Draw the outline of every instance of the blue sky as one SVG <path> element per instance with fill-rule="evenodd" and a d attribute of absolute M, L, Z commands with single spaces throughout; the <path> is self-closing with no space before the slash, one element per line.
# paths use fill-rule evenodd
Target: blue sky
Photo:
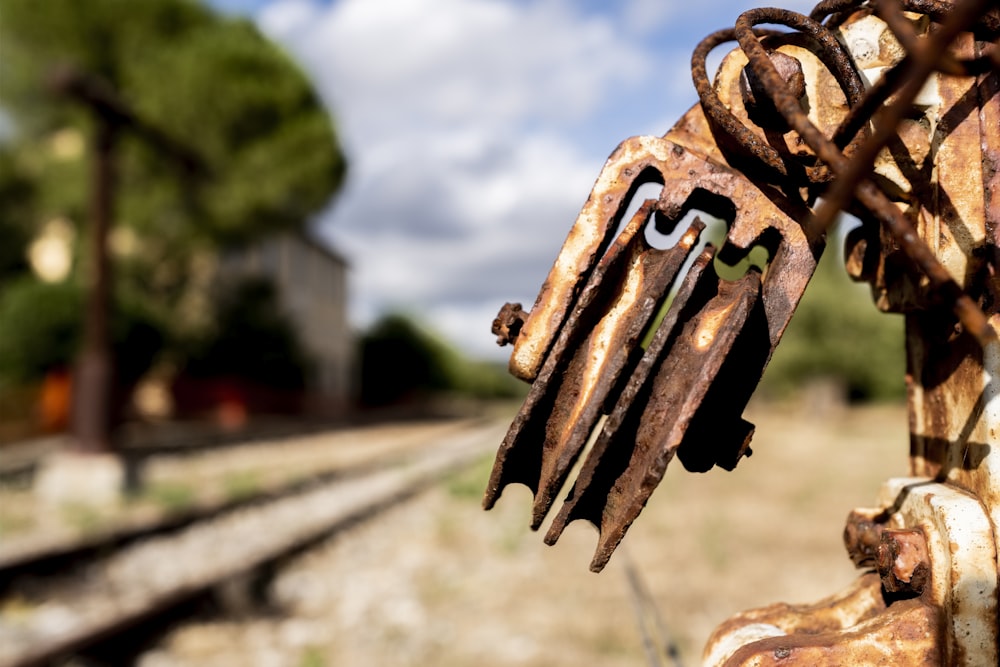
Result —
<path fill-rule="evenodd" d="M 767 3 L 738 0 L 623 0 L 619 2 L 551 0 L 207 0 L 220 11 L 251 17 L 265 34 L 284 47 L 307 72 L 331 110 L 351 166 L 344 192 L 317 218 L 318 233 L 351 259 L 351 321 L 360 329 L 390 310 L 410 312 L 470 355 L 505 360 L 509 350 L 496 348 L 488 328 L 504 301 L 521 301 L 528 309 L 607 156 L 623 138 L 641 134 L 663 134 L 696 101 L 689 70 L 691 50 L 709 32 L 732 25 L 742 10 Z M 814 1 L 784 0 L 779 5 L 806 13 Z"/>

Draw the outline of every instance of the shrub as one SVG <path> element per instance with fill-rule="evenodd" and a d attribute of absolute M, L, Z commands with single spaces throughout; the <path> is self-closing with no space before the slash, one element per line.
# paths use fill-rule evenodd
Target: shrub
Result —
<path fill-rule="evenodd" d="M 83 290 L 73 282 L 45 283 L 26 277 L 14 282 L 0 293 L 0 379 L 11 384 L 23 384 L 39 380 L 50 370 L 69 367 L 74 363 L 81 342 L 85 299 Z M 110 327 L 117 375 L 120 384 L 125 387 L 132 386 L 151 366 L 164 343 L 162 326 L 139 301 L 118 297 L 112 310 Z"/>
<path fill-rule="evenodd" d="M 825 253 L 809 286 L 762 380 L 761 390 L 772 394 L 787 395 L 812 379 L 831 378 L 843 383 L 850 400 L 880 400 L 901 398 L 905 393 L 905 359 L 903 318 L 899 315 L 880 313 L 873 304 L 868 286 L 852 282 L 844 270 L 839 252 L 831 246 Z"/>
<path fill-rule="evenodd" d="M 527 386 L 508 375 L 505 368 L 496 364 L 470 360 L 436 336 L 401 314 L 391 314 L 383 317 L 366 332 L 359 342 L 359 354 L 361 361 L 361 402 L 370 406 L 388 405 L 434 394 L 450 393 L 478 398 L 507 398 L 523 396 Z"/>

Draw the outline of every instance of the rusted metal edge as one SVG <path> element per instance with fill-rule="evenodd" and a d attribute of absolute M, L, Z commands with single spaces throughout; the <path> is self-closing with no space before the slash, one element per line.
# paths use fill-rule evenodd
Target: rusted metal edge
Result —
<path fill-rule="evenodd" d="M 552 409 L 546 420 L 543 442 L 541 479 L 532 510 L 532 528 L 539 527 L 598 421 L 606 404 L 614 400 L 614 391 L 633 369 L 641 353 L 640 342 L 704 229 L 704 223 L 696 219 L 673 248 L 661 251 L 650 248 L 643 235 L 644 225 L 637 225 L 627 245 L 624 275 L 613 278 L 606 274 L 602 286 L 610 298 L 605 301 L 603 314 L 594 312 L 600 318 L 591 327 L 583 317 L 575 325 L 588 332 L 570 358 L 557 383 L 549 383 L 549 388 L 556 392 Z M 652 222 L 641 210 L 635 221 Z"/>
<path fill-rule="evenodd" d="M 729 330 L 720 339 L 732 344 L 741 339 L 740 354 L 729 360 L 719 355 L 700 389 L 674 407 L 685 414 L 682 436 L 670 448 L 670 457 L 677 450 L 687 468 L 701 471 L 717 465 L 730 469 L 747 451 L 754 427 L 740 416 L 812 275 L 824 244 L 822 238 L 807 238 L 792 215 L 807 209 L 773 192 L 764 192 L 741 174 L 698 155 L 667 138 L 638 137 L 623 143 L 620 153 L 631 161 L 605 169 L 647 180 L 662 180 L 664 187 L 656 207 L 669 220 L 678 220 L 691 207 L 732 215 L 725 245 L 730 253 L 748 252 L 755 245 L 764 245 L 772 257 L 764 277 L 752 274 L 754 302 L 730 320 L 724 312 L 705 326 Z M 609 364 L 595 360 L 591 344 L 616 328 L 600 326 L 604 316 L 634 297 L 619 287 L 642 263 L 634 263 L 645 253 L 655 256 L 656 251 L 644 250 L 630 260 L 624 259 L 625 233 L 610 248 L 581 288 L 571 285 L 546 283 L 535 305 L 551 312 L 567 307 L 576 289 L 580 293 L 500 449 L 484 497 L 484 508 L 490 509 L 508 483 L 523 483 L 533 491 L 532 527 L 538 529 L 571 468 L 604 410 L 614 402 L 626 376 L 624 364 L 635 367 L 627 352 Z M 630 346 L 652 312 L 641 307 L 633 316 L 618 314 L 607 323 L 619 320 Z M 566 242 L 555 265 L 577 263 L 581 254 L 596 251 Z M 718 292 L 734 289 L 729 285 L 721 285 L 713 270 L 706 298 L 697 304 L 701 307 Z M 606 558 L 639 510 L 621 515 L 619 536 L 606 548 Z M 668 458 L 642 491 L 640 509 L 665 469 Z M 595 191 L 590 198 L 621 207 L 625 200 Z M 650 427 L 649 418 L 629 427 L 634 435 Z M 613 220 L 619 213 L 609 208 L 602 219 Z M 648 294 L 659 299 L 667 282 Z M 616 181 L 616 193 L 628 189 Z M 639 218 L 649 215 L 648 209 L 640 208 Z M 701 442 L 721 443 L 711 447 L 700 446 Z M 684 318 L 698 318 L 698 309 Z M 615 288 L 599 287 L 602 281 Z"/>
<path fill-rule="evenodd" d="M 709 271 L 717 250 L 709 244 L 699 255 L 685 276 L 666 315 L 651 340 L 634 372 L 614 406 L 599 436 L 584 463 L 573 487 L 545 536 L 545 543 L 554 544 L 568 523 L 580 519 L 588 520 L 601 531 L 608 496 L 616 481 L 627 469 L 631 456 L 633 441 L 611 445 L 617 433 L 635 429 L 635 424 L 625 425 L 628 418 L 637 419 L 639 406 L 647 399 L 651 378 L 658 368 L 663 351 L 669 348 L 677 332 L 681 315 L 687 311 L 687 306 L 704 272 Z"/>
<path fill-rule="evenodd" d="M 590 568 L 595 571 L 602 569 L 632 523 L 636 519 L 665 473 L 667 467 L 684 440 L 688 428 L 743 328 L 760 297 L 760 275 L 752 270 L 738 282 L 719 281 L 709 266 L 700 276 L 692 297 L 678 317 L 680 329 L 668 349 L 660 350 L 658 362 L 646 399 L 620 408 L 639 412 L 638 419 L 628 417 L 615 421 L 629 427 L 610 435 L 618 448 L 632 442 L 632 450 L 628 466 L 607 492 L 606 507 L 600 519 L 598 546 Z M 744 433 L 743 444 L 750 434 Z"/>
<path fill-rule="evenodd" d="M 523 483 L 531 489 L 536 498 L 532 524 L 537 528 L 551 504 L 551 500 L 599 417 L 599 411 L 629 365 L 637 360 L 629 358 L 704 227 L 700 220 L 693 223 L 673 248 L 662 251 L 650 248 L 642 233 L 655 208 L 654 200 L 642 204 L 626 228 L 603 257 L 580 293 L 579 298 L 500 448 L 484 498 L 484 508 L 491 508 L 505 486 L 511 483 Z M 605 351 L 589 350 L 593 345 L 603 346 Z M 613 348 L 614 355 L 606 359 L 604 353 Z M 565 387 L 572 401 L 560 394 Z M 643 271 L 649 277 L 642 283 Z"/>
<path fill-rule="evenodd" d="M 629 197 L 644 183 L 656 182 L 659 178 L 655 165 L 667 159 L 667 155 L 660 154 L 658 139 L 651 137 L 633 137 L 622 142 L 609 156 L 546 279 L 527 318 L 520 329 L 510 360 L 509 369 L 513 376 L 531 382 L 535 380 L 577 298 L 580 285 L 588 277 L 611 240 Z"/>

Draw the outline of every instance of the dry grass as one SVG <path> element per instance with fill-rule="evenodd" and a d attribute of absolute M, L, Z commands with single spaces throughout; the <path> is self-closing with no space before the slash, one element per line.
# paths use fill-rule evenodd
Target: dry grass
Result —
<path fill-rule="evenodd" d="M 302 558 L 275 581 L 273 591 L 281 616 L 184 627 L 143 663 L 145 667 L 171 664 L 360 665 L 510 666 L 644 665 L 641 642 L 622 565 L 628 557 L 643 576 L 687 665 L 698 664 L 703 643 L 713 628 L 734 612 L 778 601 L 805 602 L 833 593 L 857 576 L 841 547 L 842 522 L 851 508 L 871 504 L 883 479 L 907 472 L 906 416 L 902 406 L 812 409 L 753 406 L 747 417 L 758 425 L 753 456 L 732 473 L 718 471 L 698 476 L 673 467 L 603 574 L 593 575 L 587 568 L 596 540 L 592 528 L 574 524 L 552 549 L 527 528 L 531 496 L 523 487 L 509 488 L 492 513 L 478 508 L 490 460 L 373 521 L 355 528 Z"/>
<path fill-rule="evenodd" d="M 871 505 L 884 478 L 907 474 L 907 422 L 902 405 L 830 410 L 823 415 L 796 409 L 757 408 L 747 416 L 757 425 L 753 456 L 731 473 L 715 470 L 701 477 L 672 469 L 630 535 L 629 549 L 647 577 L 669 623 L 687 656 L 698 657 L 710 631 L 734 612 L 775 602 L 813 602 L 847 585 L 857 574 L 845 554 L 841 538 L 845 516 L 854 507 Z"/>

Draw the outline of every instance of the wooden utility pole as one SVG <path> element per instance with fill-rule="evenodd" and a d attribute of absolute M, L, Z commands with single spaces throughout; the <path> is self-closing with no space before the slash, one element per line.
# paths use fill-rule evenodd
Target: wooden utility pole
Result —
<path fill-rule="evenodd" d="M 127 129 L 152 146 L 167 159 L 177 164 L 188 175 L 204 173 L 204 164 L 195 152 L 171 139 L 141 120 L 119 96 L 110 84 L 95 75 L 72 68 L 61 68 L 53 72 L 49 86 L 57 94 L 82 105 L 91 112 L 94 123 L 90 214 L 87 255 L 89 262 L 86 284 L 86 311 L 84 315 L 83 345 L 77 361 L 74 383 L 71 427 L 77 451 L 92 453 L 112 452 L 111 436 L 115 379 L 115 368 L 111 337 L 113 267 L 108 249 L 108 237 L 113 223 L 117 185 L 116 172 L 116 149 L 121 133 Z"/>
<path fill-rule="evenodd" d="M 108 237 L 114 215 L 114 198 L 116 182 L 115 147 L 117 142 L 118 123 L 96 112 L 94 134 L 92 141 L 92 172 L 90 214 L 87 255 L 88 261 L 86 283 L 86 309 L 84 314 L 83 345 L 77 363 L 74 384 L 71 426 L 78 449 L 85 452 L 106 452 L 111 450 L 112 402 L 115 373 L 110 331 L 112 279 L 112 268 L 108 250 Z"/>

